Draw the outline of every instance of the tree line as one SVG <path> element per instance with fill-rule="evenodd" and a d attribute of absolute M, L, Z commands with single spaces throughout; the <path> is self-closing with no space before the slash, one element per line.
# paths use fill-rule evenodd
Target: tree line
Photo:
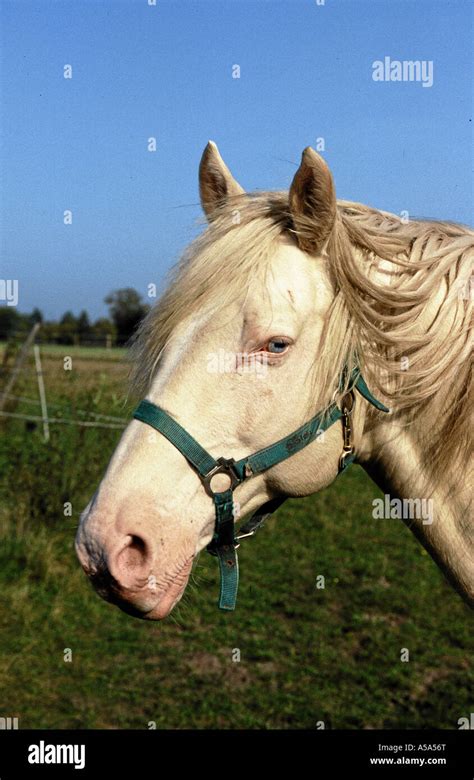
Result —
<path fill-rule="evenodd" d="M 20 313 L 14 306 L 0 306 L 0 341 L 6 341 L 26 335 L 35 323 L 41 323 L 40 337 L 43 342 L 71 345 L 77 344 L 86 345 L 124 345 L 134 333 L 138 325 L 150 308 L 148 304 L 144 303 L 140 294 L 132 288 L 123 288 L 110 293 L 104 300 L 109 310 L 109 317 L 102 317 L 92 321 L 85 309 L 76 316 L 72 311 L 67 311 L 57 320 L 46 320 L 39 308 L 35 307 L 30 314 Z"/>

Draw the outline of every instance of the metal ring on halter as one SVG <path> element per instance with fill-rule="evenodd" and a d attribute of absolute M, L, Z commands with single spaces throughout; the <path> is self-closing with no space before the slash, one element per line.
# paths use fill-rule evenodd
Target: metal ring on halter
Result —
<path fill-rule="evenodd" d="M 240 484 L 240 480 L 233 468 L 235 461 L 233 458 L 228 459 L 221 457 L 217 459 L 217 465 L 210 470 L 207 474 L 201 477 L 202 482 L 207 493 L 212 497 L 219 493 L 224 492 L 226 490 L 214 491 L 211 486 L 211 481 L 214 476 L 220 473 L 226 474 L 230 480 L 230 485 L 228 489 L 232 491 Z"/>

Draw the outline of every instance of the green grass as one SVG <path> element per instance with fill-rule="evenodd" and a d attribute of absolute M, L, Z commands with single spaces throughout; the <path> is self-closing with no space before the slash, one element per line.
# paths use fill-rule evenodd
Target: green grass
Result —
<path fill-rule="evenodd" d="M 86 359 L 101 361 L 120 361 L 126 358 L 127 352 L 125 348 L 115 347 L 108 349 L 104 347 L 64 345 L 54 344 L 42 344 L 40 347 L 42 357 L 52 357 L 68 355 L 74 358 Z M 6 344 L 5 342 L 0 342 L 0 360 L 2 359 Z"/>
<path fill-rule="evenodd" d="M 372 499 L 380 493 L 359 467 L 352 467 L 327 490 L 309 499 L 288 501 L 255 538 L 244 542 L 240 550 L 241 582 L 237 612 L 223 613 L 217 610 L 218 574 L 215 558 L 202 553 L 182 604 L 162 624 L 137 621 L 97 598 L 74 558 L 73 542 L 78 515 L 95 488 L 119 436 L 116 431 L 54 427 L 50 446 L 43 445 L 39 429 L 26 432 L 21 422 L 10 421 L 0 429 L 0 716 L 18 716 L 21 728 L 146 728 L 150 720 L 161 728 L 315 728 L 320 720 L 329 728 L 456 728 L 458 719 L 473 711 L 474 676 L 469 664 L 473 648 L 471 612 L 444 580 L 436 566 L 400 521 L 372 519 Z M 49 396 L 79 408 L 125 413 L 116 393 L 124 378 L 103 367 L 93 373 L 85 367 L 82 375 L 66 377 L 50 368 Z M 63 517 L 63 502 L 72 501 L 74 517 Z M 409 648 L 409 663 L 400 661 L 401 648 Z M 318 575 L 325 576 L 325 589 L 315 588 Z M 66 647 L 72 650 L 72 663 L 63 661 Z M 240 650 L 240 662 L 232 661 L 235 648 Z"/>

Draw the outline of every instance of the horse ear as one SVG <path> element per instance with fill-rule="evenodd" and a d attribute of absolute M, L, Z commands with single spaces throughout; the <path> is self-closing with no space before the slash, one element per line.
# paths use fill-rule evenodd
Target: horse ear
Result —
<path fill-rule="evenodd" d="M 231 173 L 222 159 L 215 142 L 209 141 L 203 153 L 200 164 L 199 171 L 199 184 L 201 203 L 208 220 L 211 220 L 217 208 L 225 204 L 227 200 L 231 197 L 243 194 L 244 190 L 233 177 Z"/>
<path fill-rule="evenodd" d="M 301 249 L 311 253 L 318 253 L 329 236 L 334 225 L 336 214 L 336 199 L 334 183 L 330 170 L 323 159 L 311 147 L 307 147 L 303 152 L 300 166 L 294 177 L 289 193 L 289 203 L 298 242 Z"/>

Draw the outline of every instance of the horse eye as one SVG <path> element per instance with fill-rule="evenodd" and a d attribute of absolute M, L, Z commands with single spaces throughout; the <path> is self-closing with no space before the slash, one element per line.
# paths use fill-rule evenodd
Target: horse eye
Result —
<path fill-rule="evenodd" d="M 286 351 L 288 347 L 288 343 L 280 339 L 273 339 L 267 343 L 267 351 L 271 353 L 280 354 Z"/>

